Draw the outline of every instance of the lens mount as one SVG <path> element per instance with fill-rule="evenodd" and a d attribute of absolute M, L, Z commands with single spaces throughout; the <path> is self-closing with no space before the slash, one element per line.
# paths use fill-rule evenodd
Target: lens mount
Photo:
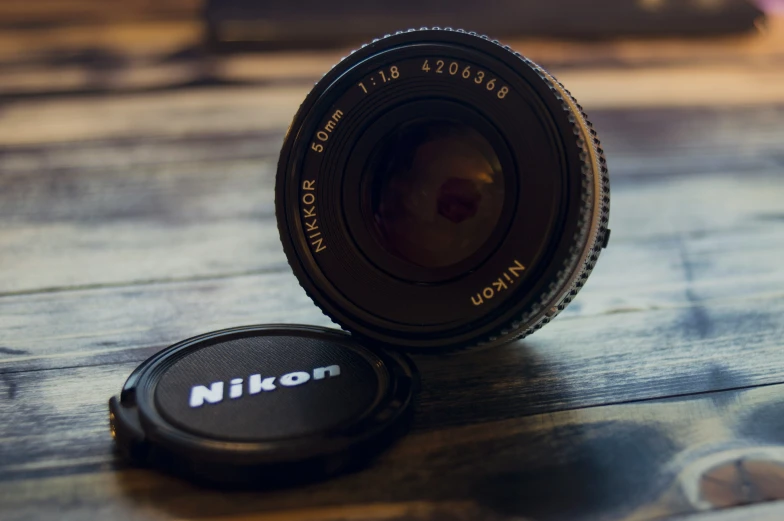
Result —
<path fill-rule="evenodd" d="M 295 117 L 281 151 L 276 184 L 276 210 L 284 250 L 300 284 L 329 317 L 354 334 L 384 344 L 414 348 L 462 347 L 503 341 L 530 333 L 548 321 L 573 298 L 588 276 L 608 235 L 609 187 L 606 164 L 594 130 L 571 95 L 547 73 L 523 57 L 483 37 L 460 31 L 434 29 L 403 32 L 367 44 L 334 67 L 311 91 Z"/>

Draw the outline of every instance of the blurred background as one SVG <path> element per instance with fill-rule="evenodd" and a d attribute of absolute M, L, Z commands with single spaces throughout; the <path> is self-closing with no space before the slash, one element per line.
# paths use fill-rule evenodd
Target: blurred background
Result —
<path fill-rule="evenodd" d="M 3 0 L 0 4 L 0 96 L 61 92 L 146 89 L 213 83 L 268 81 L 278 78 L 316 78 L 341 54 L 328 49 L 346 49 L 387 32 L 426 25 L 464 28 L 504 39 L 549 66 L 610 64 L 637 64 L 668 59 L 734 59 L 751 44 L 744 37 L 765 28 L 765 13 L 782 9 L 782 0 L 592 0 L 489 0 L 481 3 L 454 0 L 342 1 L 337 2 L 269 0 L 132 0 L 114 3 L 95 0 Z M 268 62 L 252 59 L 254 51 L 294 51 L 314 48 L 328 55 L 321 61 L 292 62 L 284 57 Z M 620 40 L 660 39 L 660 44 L 643 48 L 630 44 L 608 51 L 608 43 Z M 725 45 L 711 50 L 699 44 L 696 38 L 726 37 Z M 688 45 L 674 45 L 678 39 L 689 39 Z M 542 42 L 563 44 L 544 48 Z M 525 45 L 532 38 L 538 45 Z M 754 54 L 765 54 L 761 47 Z"/>

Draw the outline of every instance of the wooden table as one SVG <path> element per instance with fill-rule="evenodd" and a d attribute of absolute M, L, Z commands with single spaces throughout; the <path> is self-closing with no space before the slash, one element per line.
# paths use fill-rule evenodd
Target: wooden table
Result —
<path fill-rule="evenodd" d="M 712 41 L 595 43 L 513 42 L 516 48 L 549 66 L 584 105 L 603 138 L 612 174 L 611 243 L 579 298 L 552 324 L 521 342 L 486 351 L 416 356 L 423 386 L 412 432 L 365 470 L 306 487 L 268 492 L 211 492 L 148 470 L 131 469 L 115 455 L 108 429 L 106 402 L 140 361 L 177 340 L 219 328 L 269 322 L 329 324 L 297 286 L 280 249 L 273 213 L 274 170 L 284 130 L 306 91 L 343 51 L 234 56 L 215 61 L 188 50 L 198 32 L 188 17 L 152 21 L 130 15 L 109 27 L 100 24 L 46 31 L 31 26 L 0 35 L 0 519 L 426 519 L 649 520 L 681 515 L 692 520 L 784 519 L 784 482 L 784 66 L 784 25 L 775 19 L 761 34 Z M 82 48 L 88 40 L 111 51 L 102 66 L 81 58 L 53 69 L 45 51 Z"/>

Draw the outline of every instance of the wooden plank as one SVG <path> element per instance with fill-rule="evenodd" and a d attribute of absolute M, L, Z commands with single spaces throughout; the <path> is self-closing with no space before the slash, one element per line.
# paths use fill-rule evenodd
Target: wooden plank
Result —
<path fill-rule="evenodd" d="M 5 203 L 4 222 L 0 227 L 0 264 L 3 268 L 0 285 L 6 293 L 40 288 L 71 287 L 237 274 L 283 267 L 285 263 L 273 219 L 272 162 L 250 162 L 246 161 L 173 165 L 132 170 L 77 172 L 73 175 L 61 172 L 43 175 L 4 176 L 3 181 L 9 185 L 0 198 Z"/>
<path fill-rule="evenodd" d="M 215 87 L 88 98 L 15 99 L 4 103 L 0 118 L 0 144 L 19 144 L 124 137 L 131 135 L 148 137 L 199 133 L 236 132 L 286 127 L 314 81 L 329 69 L 328 65 L 292 84 L 275 86 Z M 761 109 L 784 103 L 784 95 L 779 88 L 784 72 L 779 67 L 698 69 L 685 67 L 673 70 L 660 68 L 636 70 L 633 74 L 621 69 L 591 70 L 554 70 L 559 78 L 590 112 L 602 109 L 644 107 L 757 107 Z M 81 81 L 64 71 L 56 81 L 71 83 Z M 14 74 L 8 85 L 16 81 L 24 83 L 32 80 Z M 149 73 L 151 82 L 164 73 L 156 68 Z M 173 66 L 172 74 L 188 74 Z M 144 84 L 147 73 L 142 73 L 137 81 Z M 252 70 L 277 70 L 271 67 Z M 723 85 L 721 89 L 712 88 L 717 84 Z"/>
<path fill-rule="evenodd" d="M 347 51 L 326 54 L 325 58 L 304 57 L 282 66 L 278 57 L 243 57 L 184 59 L 172 58 L 170 63 L 141 55 L 123 59 L 106 50 L 92 57 L 87 50 L 81 55 L 98 63 L 87 65 L 58 64 L 54 76 L 51 65 L 27 66 L 13 64 L 0 68 L 0 98 L 17 98 L 62 95 L 72 93 L 155 91 L 218 82 L 229 85 L 239 83 L 254 86 L 273 84 L 311 85 L 332 67 Z M 632 71 L 614 64 L 600 69 L 581 69 L 551 65 L 547 67 L 587 106 L 606 108 L 611 107 L 635 107 L 710 106 L 723 105 L 756 106 L 781 103 L 784 97 L 776 86 L 781 83 L 784 74 L 775 62 L 752 69 L 740 64 L 716 64 L 653 65 L 636 68 Z M 170 49 L 170 54 L 175 57 L 179 54 L 198 54 L 202 51 Z M 721 89 L 712 88 L 718 84 L 722 85 Z"/>
<path fill-rule="evenodd" d="M 62 100 L 43 103 L 19 102 L 9 105 L 0 118 L 10 126 L 0 126 L 0 174 L 59 172 L 63 170 L 134 168 L 158 163 L 275 157 L 287 127 L 306 91 L 295 93 L 302 98 L 290 99 L 278 88 L 259 89 L 211 89 L 179 95 L 167 94 L 82 100 Z M 680 175 L 684 173 L 776 168 L 781 160 L 780 142 L 784 137 L 784 105 L 759 107 L 725 107 L 674 109 L 589 109 L 590 118 L 598 129 L 610 162 L 613 177 L 631 174 Z M 120 118 L 120 122 L 107 122 L 105 114 Z"/>
<path fill-rule="evenodd" d="M 111 139 L 143 136 L 146 140 L 168 136 L 214 135 L 221 133 L 236 134 L 286 128 L 308 90 L 307 86 L 292 87 L 226 87 L 163 92 L 154 95 L 134 94 L 89 98 L 14 101 L 4 105 L 0 118 L 0 144 L 15 145 L 37 143 L 70 142 L 88 139 Z"/>
<path fill-rule="evenodd" d="M 750 519 L 757 521 L 779 521 L 784 514 L 784 507 L 781 502 L 773 502 L 769 503 L 758 504 L 725 510 L 703 512 L 678 516 L 672 519 L 678 521 L 746 521 Z"/>
<path fill-rule="evenodd" d="M 243 112 L 230 110 L 215 96 L 215 105 L 202 105 L 199 97 L 165 109 L 166 95 L 150 105 L 164 111 L 148 122 L 150 130 L 160 121 L 175 120 L 180 111 L 189 115 L 181 130 L 164 137 L 144 136 L 149 127 L 134 122 L 128 129 L 129 137 L 70 143 L 6 146 L 0 150 L 0 293 L 7 294 L 46 289 L 213 277 L 286 268 L 273 220 L 272 191 L 276 158 L 283 131 L 263 116 L 270 108 L 260 104 L 250 131 L 230 130 L 229 121 Z M 784 181 L 780 175 L 780 139 L 784 138 L 782 107 L 762 110 L 597 111 L 595 119 L 604 139 L 613 177 L 612 227 L 614 244 L 627 240 L 640 241 L 653 237 L 742 230 L 745 237 L 758 231 L 765 237 L 781 218 L 780 201 L 784 194 Z M 212 109 L 216 115 L 211 122 L 226 120 L 224 130 L 194 124 L 205 120 Z M 43 117 L 55 124 L 64 113 L 51 107 Z M 776 237 L 765 239 L 765 251 L 773 252 L 781 244 Z M 745 238 L 737 247 L 749 247 Z M 139 110 L 147 105 L 139 98 Z"/>
<path fill-rule="evenodd" d="M 55 192 L 15 191 L 0 207 L 7 224 L 0 228 L 0 243 L 4 244 L 0 274 L 7 296 L 0 301 L 0 345 L 12 350 L 36 350 L 30 356 L 65 357 L 76 351 L 94 352 L 103 349 L 97 339 L 114 342 L 116 328 L 124 346 L 147 346 L 195 334 L 194 324 L 221 327 L 263 321 L 318 319 L 289 273 L 272 220 L 270 180 L 249 191 L 255 171 L 243 163 L 235 170 L 224 165 L 223 173 L 237 173 L 237 177 L 210 178 L 168 166 L 170 174 L 130 181 L 123 176 L 105 177 L 104 192 L 95 190 L 92 175 L 71 186 L 57 185 Z M 754 298 L 780 295 L 784 289 L 784 269 L 777 260 L 784 243 L 784 227 L 779 210 L 784 184 L 780 177 L 750 175 L 742 179 L 736 176 L 671 178 L 650 184 L 631 179 L 614 185 L 613 246 L 605 251 L 587 287 L 565 314 L 579 316 L 648 310 L 687 305 L 694 301 Z M 145 338 L 149 327 L 129 337 L 124 330 L 132 324 L 154 324 L 157 317 L 171 317 L 170 306 L 175 300 L 181 313 L 192 317 L 162 340 Z M 68 289 L 157 282 L 183 280 L 177 284 L 73 292 Z M 61 339 L 83 335 L 88 323 L 92 340 L 63 344 Z M 24 292 L 49 290 L 65 281 L 71 284 L 58 287 L 64 293 L 23 296 Z M 115 315 L 129 295 L 140 295 L 137 305 Z M 206 292 L 213 294 L 214 308 L 205 311 L 199 303 Z M 71 194 L 66 205 L 51 196 L 64 192 Z M 68 313 L 72 319 L 49 320 Z M 23 329 L 37 334 L 19 336 Z"/>
<path fill-rule="evenodd" d="M 103 183 L 114 184 L 116 176 L 129 177 L 139 173 L 147 177 L 152 177 L 149 167 L 190 163 L 190 167 L 203 163 L 205 174 L 214 171 L 219 163 L 231 164 L 248 160 L 274 160 L 278 155 L 285 132 L 284 128 L 238 132 L 212 132 L 208 126 L 194 127 L 186 136 L 147 135 L 143 133 L 114 139 L 93 139 L 82 141 L 34 144 L 0 147 L 0 176 L 15 186 L 31 181 L 29 177 L 36 175 L 46 179 L 45 184 L 50 184 L 51 178 L 67 176 L 74 179 L 82 176 L 99 186 Z"/>
<path fill-rule="evenodd" d="M 761 108 L 715 107 L 711 108 L 590 110 L 589 115 L 598 130 L 610 164 L 612 180 L 617 180 L 619 176 L 638 175 L 649 177 L 680 176 L 687 174 L 701 173 L 720 176 L 732 172 L 743 175 L 752 170 L 767 171 L 774 175 L 781 167 L 781 142 L 784 137 L 784 105 Z"/>
<path fill-rule="evenodd" d="M 0 366 L 5 370 L 56 367 L 107 360 L 104 351 L 160 347 L 207 330 L 261 322 L 327 322 L 304 294 L 287 268 L 283 265 L 274 273 L 158 284 L 8 296 L 0 299 L 0 346 L 8 351 L 0 356 Z M 672 320 L 680 314 L 696 313 L 688 308 L 693 305 L 730 303 L 739 308 L 757 308 L 760 302 L 780 297 L 784 292 L 784 272 L 775 254 L 784 242 L 784 231 L 779 223 L 774 223 L 767 234 L 730 233 L 725 231 L 686 239 L 674 237 L 642 242 L 619 242 L 605 252 L 588 284 L 555 324 L 574 318 L 607 315 L 605 322 L 624 322 L 617 314 L 662 310 L 667 310 Z M 648 334 L 642 315 L 640 335 Z"/>
<path fill-rule="evenodd" d="M 424 376 L 422 426 L 456 424 L 570 408 L 784 382 L 784 352 L 782 348 L 784 294 L 756 294 L 746 298 L 728 297 L 740 284 L 731 282 L 719 290 L 725 298 L 706 299 L 717 286 L 696 281 L 681 286 L 658 302 L 643 308 L 638 292 L 618 287 L 610 295 L 585 294 L 570 312 L 522 342 L 462 355 L 416 355 L 416 362 Z M 3 299 L 1 371 L 8 396 L 15 398 L 0 405 L 6 424 L 5 435 L 26 433 L 29 421 L 38 421 L 32 411 L 45 402 L 39 394 L 39 385 L 52 390 L 81 416 L 95 418 L 105 413 L 95 406 L 96 393 L 75 393 L 85 380 L 102 387 L 104 397 L 120 386 L 134 364 L 169 344 L 214 329 L 254 323 L 295 322 L 329 325 L 327 319 L 311 304 L 290 275 L 273 274 L 253 281 L 252 277 L 190 283 L 52 294 Z M 48 425 L 67 424 L 68 414 L 58 414 L 59 405 L 48 412 Z M 603 299 L 608 307 L 600 314 L 591 313 L 589 302 Z"/>
<path fill-rule="evenodd" d="M 61 289 L 233 275 L 287 269 L 275 226 L 272 191 L 274 163 L 269 160 L 150 166 L 133 170 L 58 172 L 33 176 L 27 173 L 1 176 L 0 205 L 0 293 L 7 295 L 54 288 Z M 668 177 L 656 182 L 618 179 L 613 185 L 611 221 L 613 249 L 630 240 L 638 244 L 622 251 L 642 259 L 648 273 L 659 273 L 658 283 L 669 284 L 682 279 L 678 261 L 678 241 L 690 241 L 695 234 L 714 234 L 694 244 L 703 250 L 723 252 L 723 259 L 745 277 L 778 273 L 774 255 L 782 249 L 781 200 L 784 195 L 784 177 L 765 172 L 743 175 Z M 626 281 L 637 276 L 630 266 L 620 270 L 618 280 Z M 758 251 L 768 256 L 755 260 L 742 252 Z M 662 239 L 664 244 L 643 244 L 649 239 Z M 664 247 L 663 253 L 649 251 Z"/>
<path fill-rule="evenodd" d="M 12 448 L 20 446 L 18 437 L 3 438 L 4 459 L 0 466 L 0 511 L 5 519 L 47 518 L 82 519 L 98 513 L 117 520 L 143 518 L 251 519 L 265 514 L 277 519 L 347 518 L 385 519 L 412 511 L 417 518 L 435 518 L 440 513 L 451 519 L 464 511 L 469 519 L 592 519 L 645 521 L 781 498 L 769 486 L 784 474 L 784 440 L 778 419 L 784 403 L 784 385 L 672 399 L 573 410 L 496 420 L 459 427 L 422 429 L 420 413 L 414 431 L 377 459 L 369 469 L 321 483 L 287 490 L 224 493 L 202 489 L 149 471 L 112 469 L 117 465 L 103 417 L 83 412 L 89 407 L 103 409 L 101 393 L 110 391 L 105 381 L 91 380 L 89 387 L 67 380 L 41 380 L 33 386 L 50 401 L 41 402 L 37 409 L 59 430 L 51 410 L 71 415 L 71 436 L 19 434 L 46 456 L 35 462 L 13 457 Z M 745 489 L 732 489 L 735 475 L 717 476 L 727 466 L 747 471 Z M 454 401 L 446 400 L 431 406 L 448 411 Z M 762 509 L 768 513 L 783 511 L 780 503 Z M 96 395 L 88 401 L 82 397 L 86 388 Z M 496 392 L 506 393 L 504 386 L 496 386 Z M 716 519 L 741 519 L 730 515 Z"/>

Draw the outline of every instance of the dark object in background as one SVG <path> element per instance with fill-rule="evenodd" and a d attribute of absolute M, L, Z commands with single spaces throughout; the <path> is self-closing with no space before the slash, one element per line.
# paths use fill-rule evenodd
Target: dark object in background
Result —
<path fill-rule="evenodd" d="M 141 364 L 128 378 L 120 395 L 109 400 L 111 432 L 122 452 L 133 462 L 162 469 L 196 481 L 220 485 L 280 486 L 318 479 L 365 463 L 405 431 L 410 419 L 412 400 L 418 383 L 414 368 L 405 357 L 356 344 L 347 333 L 313 326 L 265 325 L 230 329 L 202 335 L 164 349 Z"/>
<path fill-rule="evenodd" d="M 213 49 L 283 48 L 358 43 L 386 33 L 425 26 L 461 28 L 498 37 L 521 36 L 551 36 L 575 38 L 603 38 L 627 35 L 698 35 L 748 31 L 764 13 L 745 0 L 718 0 L 709 2 L 694 0 L 492 0 L 480 2 L 472 0 L 398 0 L 394 2 L 365 0 L 345 0 L 337 2 L 306 0 L 295 2 L 284 0 L 209 0 L 206 5 L 207 38 Z"/>
<path fill-rule="evenodd" d="M 579 105 L 560 84 L 533 63 L 488 39 L 460 31 L 415 30 L 379 39 L 349 55 L 321 79 L 302 104 L 283 143 L 276 181 L 276 215 L 285 254 L 302 287 L 330 318 L 364 341 L 411 349 L 458 348 L 509 341 L 536 331 L 566 307 L 584 284 L 608 238 L 610 191 L 607 165 L 595 131 Z"/>

